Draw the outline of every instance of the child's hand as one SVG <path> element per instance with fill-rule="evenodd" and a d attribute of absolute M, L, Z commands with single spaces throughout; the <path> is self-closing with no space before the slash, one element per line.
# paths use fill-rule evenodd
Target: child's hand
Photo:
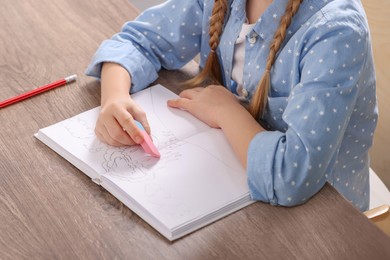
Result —
<path fill-rule="evenodd" d="M 235 96 L 223 86 L 211 85 L 205 88 L 195 88 L 186 90 L 180 93 L 180 98 L 178 99 L 168 101 L 168 106 L 186 110 L 205 123 L 212 127 L 217 128 L 221 128 L 221 120 L 229 120 L 229 114 L 240 110 L 234 109 L 241 105 Z"/>
<path fill-rule="evenodd" d="M 143 125 L 146 131 L 150 134 L 150 128 L 144 112 L 131 98 L 130 95 L 113 100 L 108 100 L 103 104 L 96 124 L 95 131 L 96 134 L 101 141 L 110 145 L 119 146 L 139 144 L 144 140 L 140 130 L 136 125 L 134 121 L 136 119 Z"/>

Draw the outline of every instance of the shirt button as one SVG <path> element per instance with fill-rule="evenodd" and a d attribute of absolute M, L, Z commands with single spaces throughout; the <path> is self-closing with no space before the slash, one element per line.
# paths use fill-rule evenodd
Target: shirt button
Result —
<path fill-rule="evenodd" d="M 248 96 L 248 92 L 244 87 L 242 90 L 242 94 L 245 98 L 246 97 Z"/>
<path fill-rule="evenodd" d="M 256 36 L 252 36 L 254 37 L 249 38 L 249 43 L 252 44 L 256 43 Z"/>

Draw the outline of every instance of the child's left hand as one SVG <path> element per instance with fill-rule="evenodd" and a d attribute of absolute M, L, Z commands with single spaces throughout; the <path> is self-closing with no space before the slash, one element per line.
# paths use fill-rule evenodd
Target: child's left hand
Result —
<path fill-rule="evenodd" d="M 189 112 L 202 121 L 214 128 L 220 128 L 221 126 L 220 120 L 229 119 L 229 114 L 240 110 L 234 109 L 241 105 L 235 96 L 228 90 L 224 87 L 219 85 L 210 85 L 204 88 L 199 87 L 182 91 L 179 96 L 180 98 L 168 101 L 168 105 L 171 107 L 178 108 Z"/>

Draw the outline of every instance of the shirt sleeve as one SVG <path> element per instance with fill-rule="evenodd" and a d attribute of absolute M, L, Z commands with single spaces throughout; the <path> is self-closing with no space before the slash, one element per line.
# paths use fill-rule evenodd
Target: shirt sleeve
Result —
<path fill-rule="evenodd" d="M 182 0 L 169 0 L 160 5 L 148 9 L 142 13 L 133 21 L 126 22 L 120 32 L 114 35 L 111 39 L 103 41 L 94 56 L 86 71 L 87 75 L 100 78 L 102 63 L 107 62 L 118 63 L 128 71 L 132 78 L 132 85 L 131 92 L 136 92 L 144 88 L 154 81 L 158 76 L 158 72 L 162 67 L 166 69 L 176 69 L 181 67 L 191 60 L 200 51 L 200 42 L 202 34 L 201 24 L 203 11 L 203 5 L 200 1 Z"/>
<path fill-rule="evenodd" d="M 249 185 L 252 197 L 257 200 L 268 202 L 274 205 L 292 206 L 304 203 L 324 186 L 337 160 L 339 150 L 359 93 L 360 74 L 364 67 L 370 48 L 367 29 L 342 23 L 330 23 L 326 25 L 308 30 L 299 65 L 300 82 L 294 86 L 288 99 L 287 106 L 283 113 L 283 119 L 288 126 L 286 132 L 276 131 L 268 131 L 257 134 L 249 145 L 247 168 Z"/>

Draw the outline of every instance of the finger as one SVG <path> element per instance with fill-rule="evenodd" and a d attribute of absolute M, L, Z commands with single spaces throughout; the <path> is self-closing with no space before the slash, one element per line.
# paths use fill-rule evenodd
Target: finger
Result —
<path fill-rule="evenodd" d="M 115 143 L 119 143 L 123 146 L 124 145 L 133 145 L 136 143 L 135 142 L 132 138 L 119 123 L 116 119 L 112 118 L 112 120 L 108 121 L 106 121 L 105 128 L 107 133 L 108 134 L 104 136 L 108 139 L 112 142 Z M 105 133 L 104 130 L 103 133 Z"/>
<path fill-rule="evenodd" d="M 197 87 L 196 88 L 188 89 L 183 91 L 178 95 L 182 98 L 192 99 L 197 95 L 203 90 L 203 88 Z"/>
<path fill-rule="evenodd" d="M 139 121 L 145 130 L 150 136 L 151 134 L 151 129 L 149 124 L 146 118 L 147 117 L 140 119 L 136 120 Z"/>
<path fill-rule="evenodd" d="M 118 146 L 123 146 L 123 144 L 117 141 L 110 136 L 106 128 L 105 127 L 101 128 L 96 127 L 95 129 L 95 133 L 100 140 L 104 143 L 109 144 L 107 145 Z"/>
<path fill-rule="evenodd" d="M 202 87 L 195 87 L 191 89 L 196 92 L 200 92 L 204 90 L 206 88 Z"/>
<path fill-rule="evenodd" d="M 104 124 L 101 123 L 101 120 L 98 120 L 96 123 L 96 125 L 94 131 L 95 131 L 95 135 L 99 138 L 99 140 L 106 144 L 111 145 L 117 146 L 119 144 L 116 142 L 111 140 L 111 139 L 108 134 L 106 128 L 105 129 Z"/>
<path fill-rule="evenodd" d="M 151 133 L 151 129 L 145 113 L 144 111 L 137 106 L 133 108 L 133 112 L 132 114 L 135 119 L 142 125 L 146 132 L 150 135 Z"/>
<path fill-rule="evenodd" d="M 94 130 L 96 137 L 97 135 L 98 139 L 104 143 L 107 143 L 105 140 L 104 136 L 100 133 L 100 129 L 99 131 L 97 127 L 96 126 Z"/>
<path fill-rule="evenodd" d="M 124 110 L 117 110 L 114 115 L 120 126 L 120 128 L 125 130 L 130 137 L 135 143 L 139 144 L 143 142 L 143 136 L 140 129 L 137 126 L 133 117 L 128 111 Z"/>
<path fill-rule="evenodd" d="M 184 110 L 188 110 L 190 102 L 190 100 L 185 98 L 179 98 L 177 99 L 172 99 L 167 101 L 168 106 L 175 108 L 178 108 Z"/>

